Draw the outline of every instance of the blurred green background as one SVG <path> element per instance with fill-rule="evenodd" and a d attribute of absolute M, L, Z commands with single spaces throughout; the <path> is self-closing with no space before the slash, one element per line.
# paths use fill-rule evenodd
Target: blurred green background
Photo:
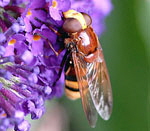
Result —
<path fill-rule="evenodd" d="M 149 75 L 149 70 L 150 50 L 150 37 L 148 37 L 149 30 L 148 23 L 150 23 L 150 0 L 112 0 L 114 8 L 111 14 L 107 17 L 106 22 L 106 30 L 100 38 L 101 44 L 103 48 L 104 53 L 110 76 L 112 85 L 114 103 L 112 116 L 109 121 L 104 121 L 99 117 L 96 128 L 93 129 L 89 126 L 84 114 L 80 100 L 74 101 L 69 100 L 64 96 L 60 99 L 49 101 L 47 105 L 47 112 L 40 121 L 37 121 L 33 124 L 32 131 L 96 131 L 146 131 L 150 130 L 150 121 L 147 120 L 150 119 L 150 93 L 149 86 L 150 82 Z"/>

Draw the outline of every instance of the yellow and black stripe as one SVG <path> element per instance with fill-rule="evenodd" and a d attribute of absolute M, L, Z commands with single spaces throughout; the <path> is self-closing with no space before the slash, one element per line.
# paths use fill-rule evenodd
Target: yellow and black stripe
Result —
<path fill-rule="evenodd" d="M 66 65 L 65 74 L 65 92 L 67 97 L 73 100 L 80 98 L 80 94 L 78 84 L 76 77 L 75 71 L 73 63 L 71 65 L 70 62 L 72 61 L 69 60 Z"/>

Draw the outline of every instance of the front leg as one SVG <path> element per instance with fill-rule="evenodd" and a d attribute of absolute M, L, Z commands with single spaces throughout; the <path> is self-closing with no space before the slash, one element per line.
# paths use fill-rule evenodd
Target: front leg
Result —
<path fill-rule="evenodd" d="M 70 44 L 70 43 L 74 42 L 72 40 L 72 38 L 65 38 L 64 43 L 65 43 L 65 47 L 68 48 Z"/>
<path fill-rule="evenodd" d="M 65 45 L 65 48 L 72 52 L 73 51 L 77 51 L 76 42 L 75 43 L 74 39 L 70 38 L 66 38 L 64 41 Z"/>

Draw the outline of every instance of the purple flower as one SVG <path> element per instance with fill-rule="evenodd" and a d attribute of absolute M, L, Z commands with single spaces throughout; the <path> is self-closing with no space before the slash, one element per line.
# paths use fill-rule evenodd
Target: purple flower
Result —
<path fill-rule="evenodd" d="M 27 51 L 27 47 L 24 42 L 25 40 L 25 39 L 24 35 L 20 34 L 16 34 L 14 35 L 8 40 L 5 52 L 5 56 L 16 55 L 22 55 L 22 54 L 26 49 Z"/>
<path fill-rule="evenodd" d="M 64 76 L 64 66 L 62 65 L 62 61 L 66 51 L 64 48 L 64 39 L 65 35 L 61 34 L 63 22 L 64 22 L 63 13 L 64 12 L 70 9 L 74 9 L 80 11 L 88 13 L 93 19 L 93 25 L 93 26 L 98 34 L 102 33 L 105 27 L 104 22 L 105 17 L 109 14 L 112 9 L 111 1 L 107 0 L 101 0 L 101 2 L 97 2 L 96 0 L 87 0 L 83 1 L 73 0 L 13 0 L 10 3 L 9 0 L 0 0 L 0 6 L 4 7 L 1 13 L 2 17 L 0 19 L 0 31 L 1 29 L 0 38 L 0 131 L 6 131 L 8 128 L 13 127 L 15 131 L 29 131 L 31 125 L 25 120 L 25 116 L 30 115 L 32 119 L 39 119 L 43 115 L 45 111 L 45 107 L 44 105 L 45 101 L 57 97 L 57 98 L 62 96 L 64 92 L 65 79 Z M 99 22 L 94 20 L 94 19 L 100 18 Z M 13 12 L 13 15 L 10 13 Z"/>
<path fill-rule="evenodd" d="M 26 37 L 28 41 L 31 46 L 31 53 L 35 56 L 42 55 L 43 54 L 44 42 L 44 41 L 40 35 L 38 35 L 34 34 L 36 35 L 26 34 Z"/>
<path fill-rule="evenodd" d="M 10 0 L 0 0 L 0 6 L 3 7 L 9 4 Z"/>
<path fill-rule="evenodd" d="M 0 33 L 0 43 L 4 42 L 6 39 L 5 35 L 2 33 Z"/>
<path fill-rule="evenodd" d="M 25 120 L 21 122 L 21 124 L 20 122 L 18 126 L 15 126 L 15 131 L 29 131 L 30 129 L 30 123 L 29 125 L 28 121 Z"/>
<path fill-rule="evenodd" d="M 34 18 L 37 18 L 42 21 L 45 21 L 47 17 L 46 16 L 46 12 L 40 8 L 44 8 L 45 4 L 45 1 L 43 0 L 33 0 L 27 7 L 23 14 L 22 15 L 23 19 L 24 17 L 25 27 L 26 27 L 25 31 L 30 32 L 32 31 L 32 24 L 37 27 L 40 27 L 42 24 Z"/>
<path fill-rule="evenodd" d="M 70 4 L 70 0 L 49 0 L 49 11 L 50 15 L 53 19 L 57 21 L 58 19 L 58 21 L 62 20 L 62 12 L 63 12 L 67 11 L 70 7 L 71 3 Z"/>

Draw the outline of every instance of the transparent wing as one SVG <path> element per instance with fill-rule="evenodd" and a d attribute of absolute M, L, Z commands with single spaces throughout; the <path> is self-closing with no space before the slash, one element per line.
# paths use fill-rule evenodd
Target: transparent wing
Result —
<path fill-rule="evenodd" d="M 99 114 L 104 120 L 108 120 L 110 117 L 112 110 L 112 102 L 113 104 L 112 95 L 111 85 L 110 81 L 109 76 L 106 65 L 101 49 L 98 49 L 98 56 L 96 60 L 94 62 L 90 63 L 87 64 L 87 76 L 86 76 L 88 80 L 89 84 L 89 88 L 93 101 L 94 104 L 96 109 Z"/>
<path fill-rule="evenodd" d="M 95 107 L 100 116 L 105 120 L 108 120 L 111 114 L 112 110 L 112 93 L 110 81 L 106 65 L 104 59 L 103 54 L 100 48 L 96 51 L 98 51 L 98 56 L 93 62 L 89 63 L 85 62 L 83 57 L 77 57 L 76 60 L 75 65 L 76 73 L 79 85 L 79 87 L 82 99 L 83 107 L 84 108 L 90 108 L 94 113 L 95 111 L 93 108 Z M 84 72 L 84 75 L 80 75 L 81 73 L 79 72 Z M 73 59 L 74 58 L 76 57 L 74 53 Z M 88 99 L 91 102 L 89 103 L 88 104 Z M 84 109 L 85 111 L 85 112 L 89 109 Z M 85 103 L 85 97 L 87 101 Z M 87 114 L 88 116 L 88 111 Z M 84 81 L 86 82 L 83 82 Z"/>
<path fill-rule="evenodd" d="M 89 87 L 86 75 L 87 69 L 86 70 L 86 65 L 85 61 L 83 61 L 76 56 L 76 53 L 73 52 L 72 55 L 74 63 L 74 66 L 76 74 L 77 79 L 80 92 L 82 103 L 83 109 L 87 118 L 88 121 L 91 126 L 91 127 L 95 127 L 97 119 L 97 112 L 94 105 L 91 95 L 89 88 Z"/>

